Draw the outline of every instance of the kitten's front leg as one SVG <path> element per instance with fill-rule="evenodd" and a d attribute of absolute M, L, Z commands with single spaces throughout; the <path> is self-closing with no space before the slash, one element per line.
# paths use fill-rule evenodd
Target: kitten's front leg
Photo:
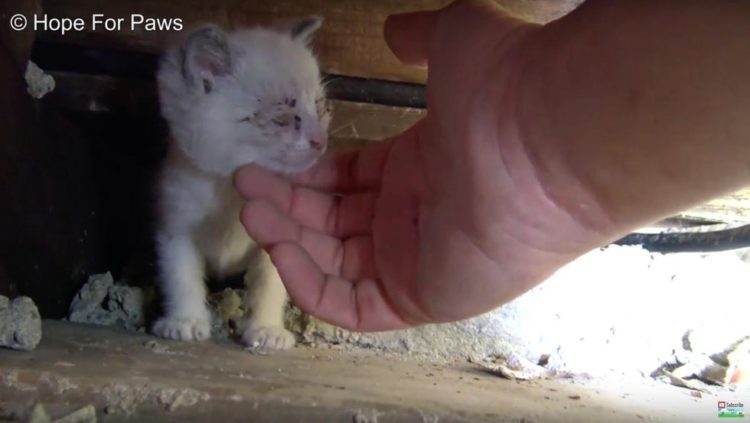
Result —
<path fill-rule="evenodd" d="M 287 293 L 277 271 L 266 252 L 258 248 L 252 255 L 251 263 L 245 275 L 245 282 L 247 289 L 245 300 L 246 315 L 244 316 L 241 328 L 242 332 L 242 341 L 247 347 L 263 350 L 283 350 L 293 347 L 295 343 L 295 338 L 293 334 L 284 328 L 284 315 L 287 298 Z"/>
<path fill-rule="evenodd" d="M 204 340 L 210 338 L 210 314 L 206 305 L 206 290 L 204 282 L 204 261 L 190 236 L 186 234 L 176 235 L 161 233 L 157 237 L 157 250 L 159 258 L 158 262 L 162 291 L 164 298 L 164 316 L 153 325 L 153 333 L 161 337 L 185 341 Z"/>

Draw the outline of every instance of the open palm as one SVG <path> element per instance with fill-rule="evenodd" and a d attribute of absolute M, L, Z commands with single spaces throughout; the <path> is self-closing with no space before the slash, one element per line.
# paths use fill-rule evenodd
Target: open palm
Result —
<path fill-rule="evenodd" d="M 519 85 L 523 45 L 539 28 L 506 16 L 490 2 L 458 2 L 438 12 L 421 12 L 389 18 L 385 36 L 396 56 L 409 65 L 424 66 L 429 62 L 427 117 L 402 135 L 356 152 L 341 153 L 327 158 L 291 182 L 253 166 L 242 168 L 236 176 L 236 186 L 248 201 L 241 218 L 250 235 L 269 250 L 292 299 L 301 309 L 339 326 L 359 330 L 382 330 L 467 318 L 489 310 L 520 295 L 580 252 L 575 236 L 582 230 L 571 217 L 547 198 L 536 177 L 535 163 L 524 146 L 514 87 Z"/>

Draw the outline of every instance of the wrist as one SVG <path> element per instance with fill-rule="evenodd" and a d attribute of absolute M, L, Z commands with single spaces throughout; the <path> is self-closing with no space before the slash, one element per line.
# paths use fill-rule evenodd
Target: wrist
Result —
<path fill-rule="evenodd" d="M 531 173 L 538 186 L 538 203 L 547 205 L 551 222 L 549 234 L 553 243 L 559 243 L 561 250 L 567 249 L 573 254 L 577 255 L 602 245 L 621 236 L 624 228 L 618 227 L 600 199 L 599 194 L 585 179 L 584 167 L 573 159 L 578 154 L 566 145 L 564 134 L 568 133 L 565 121 L 560 121 L 556 112 L 566 107 L 559 95 L 559 83 L 566 80 L 560 77 L 560 73 L 565 71 L 564 62 L 557 52 L 560 39 L 549 36 L 549 27 L 540 27 L 519 43 L 517 66 L 518 77 L 515 84 L 513 97 L 517 124 L 518 140 Z"/>

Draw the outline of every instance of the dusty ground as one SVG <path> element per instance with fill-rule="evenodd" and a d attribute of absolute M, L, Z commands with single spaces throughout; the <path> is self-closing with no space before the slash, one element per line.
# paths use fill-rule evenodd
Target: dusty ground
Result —
<path fill-rule="evenodd" d="M 411 421 L 416 422 L 490 421 L 494 422 L 685 421 L 706 422 L 716 419 L 716 399 L 737 401 L 741 398 L 692 397 L 689 391 L 657 383 L 644 378 L 607 385 L 593 381 L 546 380 L 527 382 L 505 380 L 469 363 L 433 364 L 348 349 L 300 347 L 290 352 L 272 356 L 251 355 L 232 342 L 189 344 L 166 341 L 142 334 L 56 321 L 44 321 L 44 338 L 37 349 L 31 352 L 0 350 L 0 420 L 22 420 L 35 401 L 41 401 L 53 418 L 91 404 L 95 405 L 98 421 L 222 421 L 278 422 L 282 421 L 367 422 Z"/>

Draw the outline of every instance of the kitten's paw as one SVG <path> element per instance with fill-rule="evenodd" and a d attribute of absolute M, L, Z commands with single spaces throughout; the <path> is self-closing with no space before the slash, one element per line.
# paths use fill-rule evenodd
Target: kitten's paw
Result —
<path fill-rule="evenodd" d="M 296 342 L 295 336 L 291 332 L 280 326 L 260 326 L 248 325 L 242 335 L 242 343 L 252 350 L 263 351 L 279 351 L 288 349 L 294 346 Z"/>
<path fill-rule="evenodd" d="M 203 341 L 209 339 L 211 331 L 210 320 L 206 319 L 192 318 L 179 318 L 163 317 L 157 320 L 152 329 L 153 334 L 165 338 L 186 341 Z"/>

